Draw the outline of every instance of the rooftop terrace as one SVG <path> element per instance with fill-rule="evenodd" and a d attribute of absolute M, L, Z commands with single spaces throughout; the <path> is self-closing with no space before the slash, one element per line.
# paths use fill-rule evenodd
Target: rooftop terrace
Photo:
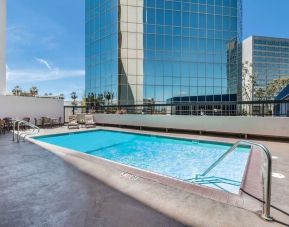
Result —
<path fill-rule="evenodd" d="M 288 165 L 289 161 L 289 146 L 288 142 L 256 141 L 268 146 L 274 158 L 273 163 L 274 176 L 278 176 L 278 172 L 286 178 L 273 178 L 272 191 L 272 204 L 281 210 L 272 209 L 272 215 L 277 222 L 265 222 L 253 212 L 207 198 L 202 197 L 187 190 L 163 184 L 141 177 L 132 183 L 130 179 L 118 179 L 115 183 L 118 187 L 108 184 L 106 178 L 116 179 L 115 176 L 119 176 L 117 170 L 112 175 L 102 176 L 96 169 L 95 164 L 86 160 L 59 153 L 52 153 L 47 150 L 29 142 L 21 143 L 12 143 L 12 134 L 0 135 L 0 169 L 0 207 L 5 208 L 0 211 L 0 226 L 72 226 L 135 226 L 180 226 L 184 225 L 201 226 L 279 226 L 278 222 L 289 225 L 289 183 L 288 179 L 289 175 Z M 205 139 L 228 142 L 234 142 L 238 139 L 184 134 L 174 134 L 167 134 L 186 138 Z M 66 127 L 50 129 L 41 130 L 41 134 L 49 134 L 67 132 Z M 157 132 L 149 132 L 156 134 L 166 134 Z"/>

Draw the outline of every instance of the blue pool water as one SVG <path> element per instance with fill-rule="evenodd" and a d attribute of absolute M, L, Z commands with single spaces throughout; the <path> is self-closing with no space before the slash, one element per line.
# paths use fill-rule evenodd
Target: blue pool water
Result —
<path fill-rule="evenodd" d="M 230 154 L 211 171 L 205 176 L 195 179 L 197 174 L 201 174 L 232 146 L 230 144 L 190 140 L 128 133 L 102 130 L 96 130 L 96 131 L 36 137 L 35 139 L 40 141 L 74 150 L 120 163 L 179 179 L 184 181 L 196 183 L 216 188 L 234 193 L 238 193 L 250 151 L 250 147 L 240 147 Z"/>

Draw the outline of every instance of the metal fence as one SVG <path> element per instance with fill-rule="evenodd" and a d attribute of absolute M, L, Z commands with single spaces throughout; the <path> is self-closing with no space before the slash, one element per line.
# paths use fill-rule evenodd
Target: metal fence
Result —
<path fill-rule="evenodd" d="M 276 117 L 289 117 L 289 100 L 282 101 L 256 101 L 224 102 L 199 102 L 181 103 L 159 104 L 130 105 L 105 105 L 95 106 L 91 105 L 83 106 L 64 106 L 64 118 L 67 123 L 68 119 L 69 114 L 70 115 L 86 113 L 95 113 L 118 114 L 138 114 L 161 115 L 191 115 L 198 116 L 196 115 L 221 116 L 256 116 L 263 117 L 267 116 Z"/>

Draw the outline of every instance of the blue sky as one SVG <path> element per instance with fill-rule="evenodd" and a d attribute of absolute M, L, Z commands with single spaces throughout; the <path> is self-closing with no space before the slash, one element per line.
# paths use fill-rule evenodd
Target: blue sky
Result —
<path fill-rule="evenodd" d="M 67 99 L 72 91 L 76 91 L 80 94 L 83 93 L 84 87 L 84 0 L 51 0 L 47 1 L 31 0 L 7 0 L 7 11 L 8 15 L 7 32 L 7 42 L 8 92 L 10 92 L 15 85 L 20 85 L 24 90 L 28 90 L 32 86 L 37 86 L 41 94 L 52 92 L 54 94 L 64 93 Z"/>
<path fill-rule="evenodd" d="M 40 94 L 49 93 L 58 94 L 63 93 L 68 99 L 71 92 L 75 91 L 82 96 L 84 89 L 84 0 L 49 0 L 44 1 L 36 0 L 7 0 L 8 9 L 7 42 L 8 93 L 16 85 L 20 85 L 24 90 L 28 90 L 32 86 L 36 86 L 40 89 Z M 289 31 L 288 26 L 289 16 L 288 12 L 289 6 L 289 0 L 244 0 L 244 21 L 243 25 L 244 29 L 243 35 L 244 39 L 252 34 L 258 35 L 282 37 L 289 38 Z"/>

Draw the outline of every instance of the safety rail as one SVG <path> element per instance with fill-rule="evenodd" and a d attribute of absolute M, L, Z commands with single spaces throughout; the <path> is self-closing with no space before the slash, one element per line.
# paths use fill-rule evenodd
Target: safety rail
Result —
<path fill-rule="evenodd" d="M 39 133 L 40 132 L 40 128 L 35 125 L 23 120 L 13 120 L 13 141 L 15 141 L 15 133 L 17 137 L 17 139 L 16 137 L 18 144 L 20 141 L 22 136 L 24 142 L 25 140 L 25 138 L 30 135 L 35 135 Z M 26 131 L 20 133 L 20 127 L 21 125 L 30 127 L 33 130 L 28 132 Z M 17 133 L 14 132 L 18 131 L 17 132 Z M 16 128 L 17 125 L 17 130 Z"/>
<path fill-rule="evenodd" d="M 201 174 L 197 174 L 196 177 L 197 178 L 199 176 L 205 176 L 213 169 L 222 161 L 226 158 L 225 157 L 231 153 L 241 144 L 238 143 L 242 141 L 240 141 L 236 143 L 227 151 L 220 157 L 207 169 Z"/>
<path fill-rule="evenodd" d="M 221 162 L 226 157 L 231 153 L 238 147 L 242 145 L 247 145 L 259 147 L 265 154 L 267 159 L 267 166 L 264 183 L 264 189 L 265 199 L 263 207 L 263 211 L 261 217 L 266 220 L 268 221 L 272 221 L 273 220 L 270 215 L 271 199 L 271 194 L 272 174 L 272 157 L 270 152 L 267 147 L 261 144 L 256 143 L 251 141 L 246 141 L 242 140 L 237 142 L 226 152 L 217 160 L 205 171 L 201 174 L 196 175 L 196 179 L 199 177 L 204 177 Z"/>

